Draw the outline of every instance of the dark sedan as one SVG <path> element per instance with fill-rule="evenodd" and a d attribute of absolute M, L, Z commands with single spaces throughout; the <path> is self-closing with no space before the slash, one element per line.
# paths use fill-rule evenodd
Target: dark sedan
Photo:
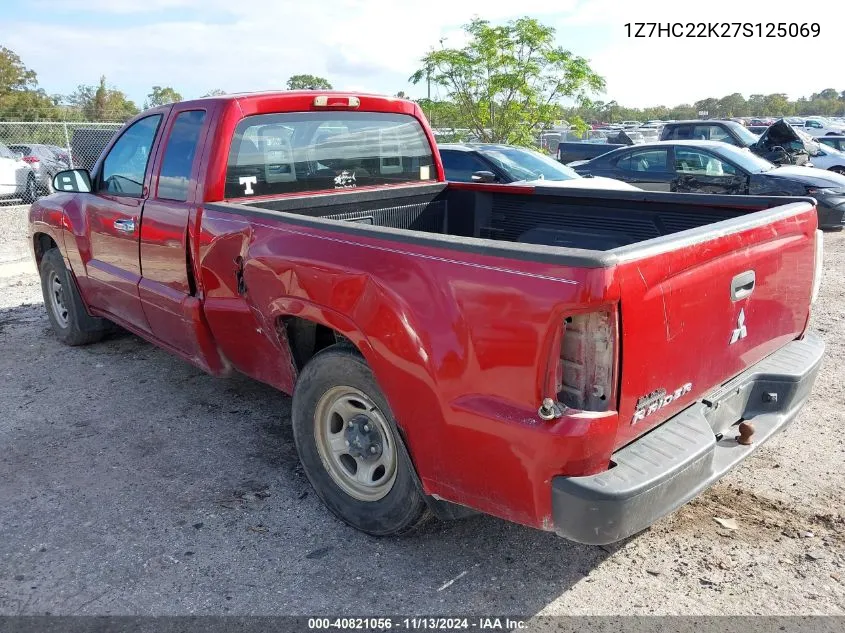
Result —
<path fill-rule="evenodd" d="M 704 141 L 677 141 L 646 144 L 616 150 L 588 161 L 570 163 L 577 173 L 588 176 L 613 178 L 627 182 L 645 190 L 687 193 L 811 196 L 818 201 L 819 226 L 825 228 L 842 228 L 845 215 L 845 176 L 825 170 L 809 167 L 777 166 L 746 150 L 720 142 Z"/>

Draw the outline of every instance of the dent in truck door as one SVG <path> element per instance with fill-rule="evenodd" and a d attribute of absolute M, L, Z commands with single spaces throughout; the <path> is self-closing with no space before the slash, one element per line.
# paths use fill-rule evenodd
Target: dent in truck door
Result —
<path fill-rule="evenodd" d="M 191 273 L 188 268 L 188 225 L 192 210 L 196 209 L 196 185 L 199 168 L 199 153 L 208 128 L 206 110 L 198 109 L 181 110 L 175 105 L 163 134 L 163 145 L 152 171 L 154 175 L 151 185 L 152 194 L 144 205 L 140 238 L 140 255 L 142 274 L 139 286 L 139 293 L 144 312 L 154 336 L 192 358 L 200 354 L 196 335 L 199 306 Z"/>
<path fill-rule="evenodd" d="M 141 273 L 139 257 L 139 243 L 141 216 L 146 190 L 144 183 L 147 166 L 153 150 L 157 131 L 163 115 L 156 114 L 140 119 L 127 128 L 113 145 L 104 159 L 95 180 L 93 194 L 85 195 L 82 205 L 87 224 L 86 232 L 88 257 L 83 256 L 88 282 L 87 302 L 93 307 L 111 314 L 120 321 L 145 331 L 149 331 L 149 325 L 142 309 L 138 289 Z"/>

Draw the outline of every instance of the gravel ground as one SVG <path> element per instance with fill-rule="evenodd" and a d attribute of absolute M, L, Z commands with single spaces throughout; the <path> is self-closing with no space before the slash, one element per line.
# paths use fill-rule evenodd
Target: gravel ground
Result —
<path fill-rule="evenodd" d="M 50 333 L 37 277 L 25 243 L 26 208 L 5 206 L 0 215 L 0 614 L 298 614 L 369 615 L 406 613 L 460 614 L 845 614 L 845 521 L 843 517 L 845 422 L 843 379 L 845 296 L 845 234 L 826 234 L 826 275 L 812 325 L 827 339 L 827 355 L 812 398 L 793 425 L 707 493 L 640 535 L 609 547 L 584 546 L 486 516 L 435 526 L 411 539 L 374 539 L 342 525 L 320 505 L 298 465 L 289 424 L 290 399 L 272 389 L 241 377 L 225 381 L 210 377 L 128 333 L 85 348 L 63 348 Z M 737 530 L 722 529 L 713 517 L 735 518 Z"/>

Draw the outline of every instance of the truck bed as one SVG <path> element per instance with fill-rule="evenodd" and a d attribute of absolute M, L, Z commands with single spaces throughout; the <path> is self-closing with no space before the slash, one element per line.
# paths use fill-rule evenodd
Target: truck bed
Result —
<path fill-rule="evenodd" d="M 641 244 L 686 231 L 690 238 L 712 236 L 710 225 L 731 220 L 743 225 L 755 219 L 744 217 L 754 212 L 795 202 L 813 202 L 808 198 L 761 197 L 614 191 L 562 191 L 556 188 L 439 184 L 305 196 L 269 198 L 246 202 L 212 204 L 242 213 L 285 217 L 291 221 L 307 218 L 321 222 L 326 220 L 339 221 L 355 225 L 354 232 L 383 229 L 399 239 L 421 239 L 425 236 L 440 236 L 445 245 L 472 250 L 497 250 L 492 242 L 509 243 L 505 255 L 513 256 L 519 251 L 569 256 L 578 260 L 569 263 L 587 264 L 583 260 L 606 261 L 606 257 L 596 257 L 584 252 L 622 254 Z M 529 245 L 551 248 L 533 250 Z M 732 224 L 725 224 L 723 230 L 730 230 Z"/>

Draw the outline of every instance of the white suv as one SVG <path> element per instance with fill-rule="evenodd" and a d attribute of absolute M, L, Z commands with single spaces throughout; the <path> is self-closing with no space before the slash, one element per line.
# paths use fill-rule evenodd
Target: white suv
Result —
<path fill-rule="evenodd" d="M 11 151 L 7 146 L 0 142 L 0 199 L 17 198 L 28 204 L 36 199 L 36 184 L 35 175 L 29 164 L 22 160 L 21 156 Z"/>

